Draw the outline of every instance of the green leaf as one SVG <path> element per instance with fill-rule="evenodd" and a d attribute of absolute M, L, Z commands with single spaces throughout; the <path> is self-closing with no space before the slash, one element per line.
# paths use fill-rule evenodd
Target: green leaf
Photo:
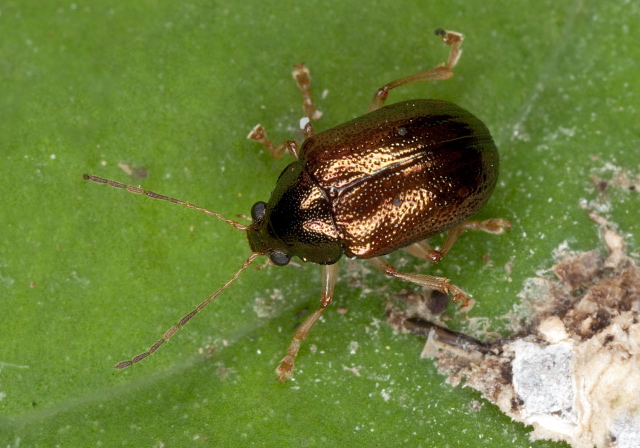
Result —
<path fill-rule="evenodd" d="M 248 212 L 255 201 L 266 200 L 286 160 L 274 160 L 245 135 L 261 122 L 275 141 L 296 138 L 301 99 L 290 75 L 293 64 L 304 61 L 312 72 L 314 97 L 324 116 L 315 125 L 318 132 L 364 113 L 376 87 L 446 60 L 447 49 L 432 33 L 438 26 L 465 33 L 464 54 L 451 81 L 414 85 L 391 92 L 389 103 L 418 96 L 455 101 L 483 119 L 494 134 L 502 155 L 500 184 L 479 218 L 501 217 L 513 220 L 514 230 L 508 235 L 465 234 L 437 268 L 393 255 L 405 269 L 447 276 L 478 300 L 468 317 L 487 319 L 493 329 L 504 331 L 498 318 L 511 311 L 524 280 L 552 264 L 552 251 L 565 241 L 576 251 L 600 247 L 596 229 L 579 203 L 598 196 L 590 175 L 618 167 L 640 172 L 637 74 L 639 9 L 633 1 L 505 2 L 402 1 L 369 4 L 331 0 L 316 3 L 280 2 L 64 2 L 5 2 L 0 11 L 0 111 L 1 177 L 0 290 L 2 294 L 0 362 L 0 440 L 4 446 L 342 446 L 557 446 L 550 442 L 529 442 L 526 427 L 513 423 L 472 390 L 448 386 L 429 360 L 418 359 L 423 341 L 412 335 L 396 335 L 385 322 L 385 303 L 402 289 L 417 290 L 414 286 L 384 279 L 357 261 L 343 261 L 334 303 L 302 346 L 293 382 L 276 383 L 274 371 L 300 321 L 319 304 L 320 268 L 314 265 L 249 271 L 148 360 L 119 372 L 111 366 L 149 348 L 163 333 L 234 274 L 249 253 L 245 237 L 219 221 L 197 212 L 81 180 L 83 172 L 133 184 L 206 207 L 230 217 Z M 607 216 L 629 235 L 628 243 L 638 251 L 638 193 L 613 190 Z M 466 317 L 450 306 L 453 325 L 464 329 Z M 491 266 L 481 261 L 489 253 Z"/>

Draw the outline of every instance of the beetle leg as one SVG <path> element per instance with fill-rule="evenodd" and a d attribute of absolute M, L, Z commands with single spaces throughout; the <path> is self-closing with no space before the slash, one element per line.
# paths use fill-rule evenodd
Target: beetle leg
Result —
<path fill-rule="evenodd" d="M 299 64 L 296 64 L 292 76 L 301 92 L 303 97 L 303 102 L 302 107 L 304 112 L 304 116 L 312 120 L 316 120 L 322 117 L 322 113 L 316 107 L 312 99 L 310 88 L 310 71 L 305 66 L 303 62 Z"/>
<path fill-rule="evenodd" d="M 309 120 L 317 120 L 322 116 L 322 112 L 318 111 L 312 99 L 310 87 L 310 73 L 303 63 L 296 64 L 292 76 L 301 92 L 303 99 L 303 104 L 304 118 L 300 122 L 300 128 L 305 139 L 313 135 L 315 131 Z M 247 138 L 263 144 L 273 157 L 277 159 L 282 158 L 286 149 L 296 161 L 298 158 L 298 152 L 299 148 L 296 142 L 292 140 L 288 140 L 276 146 L 267 136 L 266 132 L 263 126 L 259 124 L 252 129 Z"/>
<path fill-rule="evenodd" d="M 442 247 L 438 250 L 431 248 L 427 241 L 420 241 L 406 248 L 406 249 L 410 254 L 422 259 L 435 263 L 439 262 L 449 251 L 455 242 L 465 229 L 463 224 L 449 230 L 443 243 Z"/>
<path fill-rule="evenodd" d="M 446 31 L 442 29 L 436 29 L 435 34 L 440 36 L 445 43 L 451 47 L 450 53 L 447 62 L 433 68 L 390 82 L 377 90 L 369 107 L 367 112 L 371 112 L 380 108 L 383 106 L 390 90 L 402 86 L 425 81 L 444 80 L 453 76 L 453 70 L 462 52 L 460 48 L 463 40 L 463 35 L 453 31 Z"/>
<path fill-rule="evenodd" d="M 491 219 L 479 222 L 480 221 L 470 221 L 462 224 L 463 228 L 469 230 L 481 230 L 490 233 L 499 234 L 503 233 L 505 229 L 507 230 L 511 230 L 511 221 L 500 218 Z"/>
<path fill-rule="evenodd" d="M 453 300 L 462 302 L 462 306 L 465 307 L 469 304 L 469 298 L 466 293 L 456 286 L 451 284 L 449 280 L 445 278 L 418 274 L 405 273 L 397 271 L 393 266 L 388 263 L 381 257 L 376 257 L 365 260 L 374 267 L 388 276 L 397 278 L 423 286 L 432 289 L 447 293 L 453 294 Z"/>
<path fill-rule="evenodd" d="M 511 230 L 511 222 L 500 218 L 481 221 L 471 221 L 464 223 L 449 230 L 443 243 L 442 247 L 438 250 L 432 248 L 426 240 L 417 242 L 406 248 L 407 252 L 416 257 L 435 263 L 439 262 L 450 250 L 453 245 L 464 230 L 479 230 L 495 234 L 499 234 L 503 233 L 505 229 Z"/>
<path fill-rule="evenodd" d="M 292 376 L 294 365 L 294 360 L 300 347 L 302 340 L 306 338 L 310 330 L 321 316 L 332 301 L 335 284 L 338 273 L 338 263 L 330 265 L 324 265 L 322 273 L 322 285 L 321 306 L 304 321 L 297 329 L 293 339 L 287 351 L 287 355 L 282 360 L 279 366 L 276 370 L 278 381 L 284 382 Z"/>
<path fill-rule="evenodd" d="M 434 250 L 428 242 L 428 240 L 424 240 L 415 243 L 405 248 L 407 252 L 414 256 L 434 263 L 440 260 L 435 257 L 433 257 L 434 253 L 439 251 Z"/>
<path fill-rule="evenodd" d="M 276 146 L 267 136 L 265 129 L 262 125 L 258 124 L 251 131 L 248 135 L 247 138 L 263 144 L 273 157 L 277 159 L 281 158 L 284 154 L 285 150 L 289 152 L 293 159 L 298 160 L 298 152 L 299 148 L 297 143 L 292 140 L 287 140 Z"/>

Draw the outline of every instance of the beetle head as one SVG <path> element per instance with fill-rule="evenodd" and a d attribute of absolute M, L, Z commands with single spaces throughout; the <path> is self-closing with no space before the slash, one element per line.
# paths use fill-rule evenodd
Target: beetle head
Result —
<path fill-rule="evenodd" d="M 247 230 L 247 236 L 252 252 L 268 255 L 272 262 L 278 266 L 283 266 L 288 264 L 291 258 L 291 255 L 284 244 L 274 235 L 269 227 L 270 220 L 267 217 L 267 204 L 261 201 L 254 204 L 251 210 L 251 215 L 253 223 Z"/>
<path fill-rule="evenodd" d="M 341 256 L 343 252 L 333 219 L 331 203 L 323 190 L 318 187 L 299 161 L 295 161 L 285 168 L 279 178 L 268 203 L 258 201 L 251 210 L 253 222 L 246 231 L 252 252 L 268 255 L 273 263 L 280 266 L 287 264 L 292 256 L 297 256 L 303 260 L 321 264 L 334 264 Z"/>

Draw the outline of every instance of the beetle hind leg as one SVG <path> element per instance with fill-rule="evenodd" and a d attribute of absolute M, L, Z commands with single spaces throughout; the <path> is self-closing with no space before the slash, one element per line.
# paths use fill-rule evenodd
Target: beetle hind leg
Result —
<path fill-rule="evenodd" d="M 456 286 L 451 284 L 449 279 L 445 278 L 426 275 L 406 273 L 397 271 L 395 267 L 388 263 L 381 257 L 377 257 L 365 260 L 387 276 L 397 278 L 420 285 L 421 286 L 440 291 L 447 294 L 451 293 L 455 302 L 461 302 L 463 307 L 468 307 L 470 299 L 468 295 L 461 289 Z"/>
<path fill-rule="evenodd" d="M 299 150 L 298 144 L 292 140 L 285 141 L 278 145 L 276 145 L 268 138 L 264 128 L 261 124 L 257 124 L 251 131 L 246 138 L 256 141 L 260 143 L 268 150 L 272 157 L 279 159 L 284 155 L 285 151 L 288 151 L 294 159 L 298 159 L 297 155 Z"/>
<path fill-rule="evenodd" d="M 295 358 L 298 352 L 303 339 L 307 337 L 311 329 L 321 316 L 332 301 L 335 284 L 338 273 L 338 263 L 323 266 L 322 277 L 322 285 L 321 306 L 308 317 L 297 329 L 293 339 L 287 351 L 287 355 L 282 360 L 276 371 L 278 381 L 284 382 L 292 376 Z"/>

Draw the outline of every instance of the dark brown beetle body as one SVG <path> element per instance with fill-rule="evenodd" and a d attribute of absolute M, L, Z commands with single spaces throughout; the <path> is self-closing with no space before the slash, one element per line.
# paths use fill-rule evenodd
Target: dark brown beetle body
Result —
<path fill-rule="evenodd" d="M 384 107 L 331 129 L 315 134 L 304 141 L 297 161 L 287 166 L 280 176 L 265 211 L 247 231 L 252 251 L 263 253 L 283 253 L 289 258 L 295 255 L 306 261 L 321 264 L 334 264 L 344 254 L 349 257 L 366 258 L 382 256 L 449 229 L 461 223 L 477 212 L 488 199 L 497 181 L 499 156 L 489 131 L 479 119 L 461 107 L 445 101 L 420 99 L 407 101 Z"/>
<path fill-rule="evenodd" d="M 264 127 L 257 125 L 247 137 L 263 144 L 273 156 L 279 158 L 288 150 L 295 160 L 282 171 L 268 203 L 258 201 L 251 209 L 252 225 L 247 225 L 228 219 L 213 211 L 179 200 L 136 187 L 85 174 L 85 179 L 182 205 L 211 215 L 246 233 L 252 252 L 237 272 L 219 289 L 171 328 L 149 350 L 114 366 L 120 370 L 140 361 L 153 353 L 209 303 L 228 287 L 261 255 L 267 255 L 275 265 L 287 265 L 293 255 L 323 266 L 320 306 L 299 325 L 285 356 L 277 369 L 278 379 L 284 381 L 292 375 L 295 359 L 302 341 L 332 301 L 338 272 L 338 261 L 342 255 L 363 259 L 386 275 L 452 295 L 465 306 L 469 304 L 469 296 L 446 278 L 398 271 L 381 257 L 404 247 L 411 254 L 436 263 L 446 254 L 463 231 L 467 228 L 497 233 L 511 226 L 509 222 L 498 219 L 479 222 L 464 222 L 484 205 L 496 185 L 499 160 L 498 153 L 488 129 L 478 118 L 455 104 L 437 100 L 411 100 L 383 107 L 389 90 L 416 82 L 449 79 L 460 55 L 461 34 L 437 29 L 436 33 L 451 49 L 447 62 L 436 67 L 393 81 L 378 89 L 365 115 L 315 135 L 309 120 L 320 117 L 311 99 L 309 72 L 303 64 L 297 65 L 293 75 L 303 95 L 304 118 L 301 122 L 305 140 L 301 148 L 291 139 L 277 146 L 267 138 Z M 432 249 L 425 239 L 444 231 L 448 232 L 439 250 Z"/>

